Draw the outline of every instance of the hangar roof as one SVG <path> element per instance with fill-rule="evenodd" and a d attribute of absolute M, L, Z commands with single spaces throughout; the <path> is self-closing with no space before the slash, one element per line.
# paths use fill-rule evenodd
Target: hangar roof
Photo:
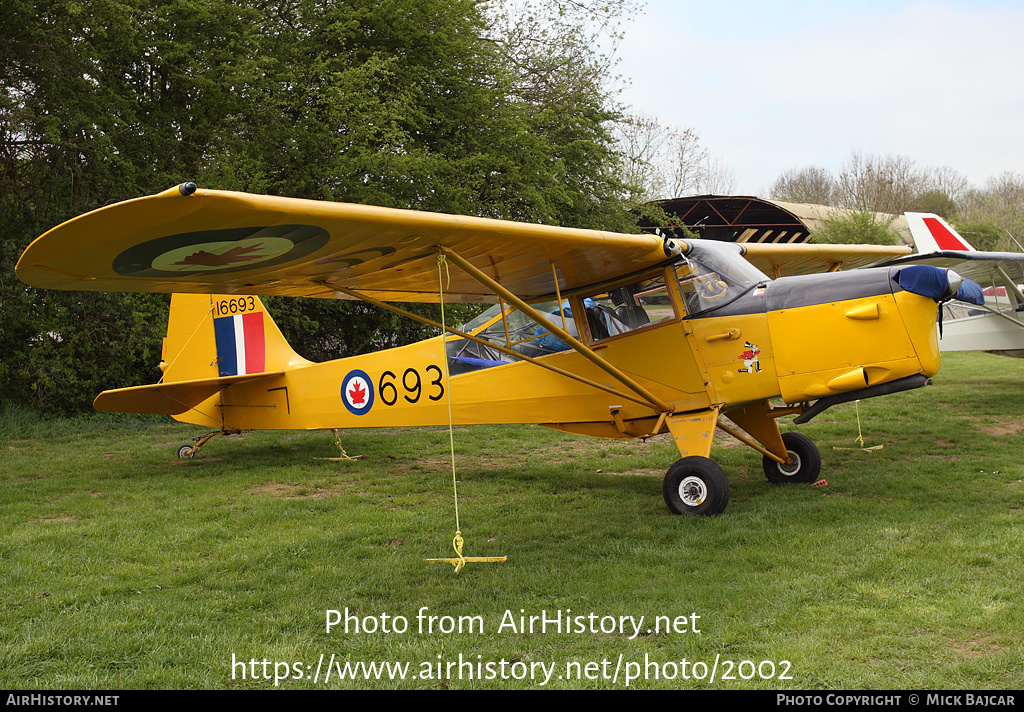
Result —
<path fill-rule="evenodd" d="M 668 213 L 677 216 L 683 224 L 703 238 L 734 242 L 779 242 L 783 243 L 806 242 L 819 222 L 827 217 L 842 217 L 852 211 L 820 205 L 791 203 L 744 196 L 701 195 L 657 201 L 658 205 Z M 881 220 L 892 220 L 890 227 L 896 231 L 907 244 L 912 244 L 905 216 L 900 216 L 894 220 L 888 215 L 878 214 Z M 641 225 L 644 230 L 654 230 L 653 227 Z"/>

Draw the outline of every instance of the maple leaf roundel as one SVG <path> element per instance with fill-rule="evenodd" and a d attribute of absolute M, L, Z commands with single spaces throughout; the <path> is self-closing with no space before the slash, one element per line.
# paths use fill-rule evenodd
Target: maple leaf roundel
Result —
<path fill-rule="evenodd" d="M 348 373 L 343 380 L 341 388 L 341 398 L 347 409 L 354 415 L 365 415 L 371 410 L 374 398 L 373 384 L 368 374 L 361 370 L 353 370 Z"/>
<path fill-rule="evenodd" d="M 206 230 L 159 237 L 128 248 L 114 259 L 112 267 L 120 276 L 137 277 L 166 277 L 172 275 L 182 277 L 200 274 L 208 275 L 243 271 L 276 266 L 304 258 L 328 243 L 329 235 L 323 228 L 310 225 L 286 224 L 280 225 Z"/>

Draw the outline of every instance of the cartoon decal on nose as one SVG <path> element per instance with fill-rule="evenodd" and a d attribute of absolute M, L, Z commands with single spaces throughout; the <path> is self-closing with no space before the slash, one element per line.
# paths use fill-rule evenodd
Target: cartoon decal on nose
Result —
<path fill-rule="evenodd" d="M 738 369 L 738 373 L 760 373 L 762 370 L 759 364 L 759 356 L 761 349 L 749 341 L 745 343 L 746 350 L 741 353 L 739 358 L 743 361 L 744 367 Z"/>

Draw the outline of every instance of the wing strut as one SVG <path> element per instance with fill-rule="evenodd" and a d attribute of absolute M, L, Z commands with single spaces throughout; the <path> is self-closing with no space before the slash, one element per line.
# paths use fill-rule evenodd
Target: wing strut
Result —
<path fill-rule="evenodd" d="M 566 331 L 552 323 L 545 315 L 538 311 L 450 249 L 439 245 L 438 250 L 470 276 L 484 286 L 507 301 L 560 339 L 588 360 L 619 381 L 646 401 L 645 405 L 649 405 L 659 412 L 670 412 L 674 409 L 629 376 L 602 358 Z"/>
<path fill-rule="evenodd" d="M 1006 272 L 1001 265 L 996 264 L 996 270 L 1003 280 L 1008 293 L 1012 292 L 1019 303 L 1024 304 L 1024 293 L 1016 283 Z"/>

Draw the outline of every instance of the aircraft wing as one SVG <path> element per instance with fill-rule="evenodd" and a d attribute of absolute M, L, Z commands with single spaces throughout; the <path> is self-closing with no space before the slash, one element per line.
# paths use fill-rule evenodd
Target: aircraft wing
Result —
<path fill-rule="evenodd" d="M 774 278 L 835 271 L 839 269 L 850 270 L 864 267 L 903 255 L 909 255 L 911 248 L 907 246 L 848 245 L 834 244 L 780 243 L 742 243 L 744 257 L 767 275 Z"/>
<path fill-rule="evenodd" d="M 884 265 L 925 264 L 952 270 L 961 276 L 971 279 L 984 288 L 992 286 L 1007 286 L 1007 280 L 1012 285 L 1024 284 L 1024 253 L 991 252 L 948 250 L 914 254 L 887 261 Z"/>
<path fill-rule="evenodd" d="M 668 260 L 663 241 L 657 236 L 624 234 L 369 206 L 197 189 L 192 183 L 157 194 L 110 205 L 65 222 L 39 237 L 26 250 L 16 267 L 18 278 L 33 286 L 57 289 L 144 292 L 221 293 L 343 298 L 334 288 L 350 289 L 383 301 L 437 302 L 439 290 L 438 245 L 448 248 L 527 301 L 556 294 L 553 266 L 557 269 L 559 290 L 566 291 L 630 274 Z M 494 301 L 494 295 L 453 265 L 443 266 L 445 301 Z"/>
<path fill-rule="evenodd" d="M 664 240 L 654 235 L 635 235 L 350 204 L 197 189 L 194 184 L 184 184 L 161 193 L 106 206 L 63 223 L 34 240 L 16 265 L 17 276 L 31 286 L 67 290 L 247 294 L 347 298 L 340 290 L 352 290 L 370 298 L 396 302 L 437 302 L 439 292 L 438 247 L 453 251 L 527 302 L 553 298 L 557 288 L 563 293 L 613 280 L 668 261 Z M 909 248 L 867 246 L 746 243 L 743 254 L 769 276 L 794 275 L 854 268 L 905 253 Z M 442 266 L 445 301 L 496 301 L 493 292 L 455 266 Z"/>

